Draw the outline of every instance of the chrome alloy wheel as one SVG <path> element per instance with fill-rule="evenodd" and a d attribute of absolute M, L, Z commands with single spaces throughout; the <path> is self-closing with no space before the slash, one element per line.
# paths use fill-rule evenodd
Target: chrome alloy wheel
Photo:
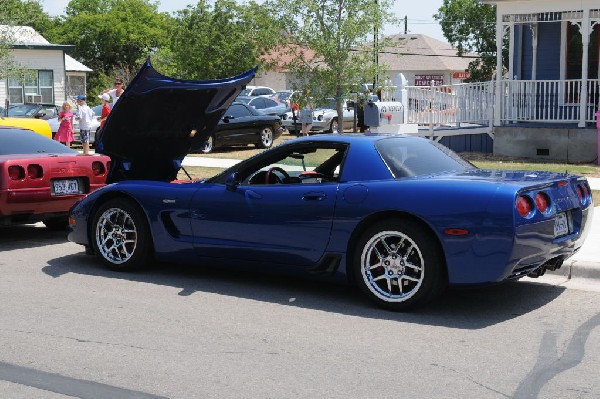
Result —
<path fill-rule="evenodd" d="M 363 248 L 361 256 L 360 271 L 367 288 L 377 297 L 386 302 L 403 302 L 410 298 L 418 292 L 423 282 L 425 272 L 424 267 L 424 257 L 416 243 L 408 236 L 398 231 L 381 231 L 370 239 Z"/>
<path fill-rule="evenodd" d="M 264 148 L 268 148 L 272 146 L 273 142 L 273 134 L 272 130 L 268 127 L 266 127 L 261 130 L 260 135 L 260 145 Z"/>
<path fill-rule="evenodd" d="M 103 258 L 113 264 L 121 264 L 127 262 L 134 255 L 138 241 L 138 234 L 135 223 L 130 214 L 122 209 L 116 208 L 108 208 L 100 216 L 96 225 L 96 235 L 95 233 L 97 247 Z"/>

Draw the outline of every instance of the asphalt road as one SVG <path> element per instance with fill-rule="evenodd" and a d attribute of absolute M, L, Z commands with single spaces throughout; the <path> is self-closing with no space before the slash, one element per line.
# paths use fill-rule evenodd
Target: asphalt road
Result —
<path fill-rule="evenodd" d="M 87 399 L 152 398 L 518 398 L 600 398 L 600 293 L 526 281 L 479 289 L 450 291 L 434 304 L 413 313 L 394 313 L 378 309 L 365 302 L 356 290 L 347 287 L 211 268 L 156 265 L 143 272 L 124 274 L 107 271 L 93 258 L 85 255 L 82 248 L 66 241 L 64 233 L 53 233 L 40 226 L 0 227 L 0 398 L 47 399 L 78 397 Z"/>

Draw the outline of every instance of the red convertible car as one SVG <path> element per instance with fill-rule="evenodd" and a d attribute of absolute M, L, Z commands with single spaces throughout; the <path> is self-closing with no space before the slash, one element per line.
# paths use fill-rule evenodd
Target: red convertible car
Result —
<path fill-rule="evenodd" d="M 89 193 L 105 185 L 110 158 L 102 155 L 84 156 L 60 143 L 29 130 L 17 128 L 0 126 L 0 225 L 42 222 L 50 229 L 61 229 L 67 226 L 69 209 L 77 201 Z"/>

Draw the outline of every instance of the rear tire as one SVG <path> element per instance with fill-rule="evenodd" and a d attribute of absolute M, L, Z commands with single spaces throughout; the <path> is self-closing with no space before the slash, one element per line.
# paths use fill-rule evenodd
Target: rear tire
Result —
<path fill-rule="evenodd" d="M 109 268 L 116 271 L 129 271 L 143 268 L 152 258 L 153 250 L 150 229 L 145 215 L 138 205 L 129 200 L 122 198 L 115 198 L 101 205 L 94 216 L 91 233 L 94 252 L 103 262 Z"/>
<path fill-rule="evenodd" d="M 380 307 L 396 311 L 409 309 L 429 302 L 441 293 L 445 284 L 445 271 L 444 257 L 434 236 L 422 226 L 411 220 L 394 219 L 376 223 L 364 231 L 353 253 L 353 276 L 363 293 Z"/>
<path fill-rule="evenodd" d="M 269 127 L 265 127 L 260 131 L 259 136 L 259 141 L 256 145 L 257 147 L 265 149 L 270 148 L 273 144 L 273 140 L 274 135 L 272 129 Z"/>

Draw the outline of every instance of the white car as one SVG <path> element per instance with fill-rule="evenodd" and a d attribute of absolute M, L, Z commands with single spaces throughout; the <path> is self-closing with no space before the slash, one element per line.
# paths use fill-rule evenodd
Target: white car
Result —
<path fill-rule="evenodd" d="M 338 132 L 339 125 L 337 112 L 335 108 L 335 99 L 327 99 L 326 103 L 316 108 L 313 113 L 313 123 L 311 129 L 311 133 Z M 354 102 L 344 100 L 343 105 L 343 129 L 352 129 L 354 125 Z M 291 133 L 298 133 L 301 129 L 301 124 L 298 120 L 294 121 L 292 111 L 288 111 L 282 117 L 282 125 Z"/>
<path fill-rule="evenodd" d="M 269 87 L 261 86 L 246 86 L 246 88 L 240 92 L 239 96 L 263 96 L 268 97 L 273 95 L 277 92 L 276 91 Z"/>

